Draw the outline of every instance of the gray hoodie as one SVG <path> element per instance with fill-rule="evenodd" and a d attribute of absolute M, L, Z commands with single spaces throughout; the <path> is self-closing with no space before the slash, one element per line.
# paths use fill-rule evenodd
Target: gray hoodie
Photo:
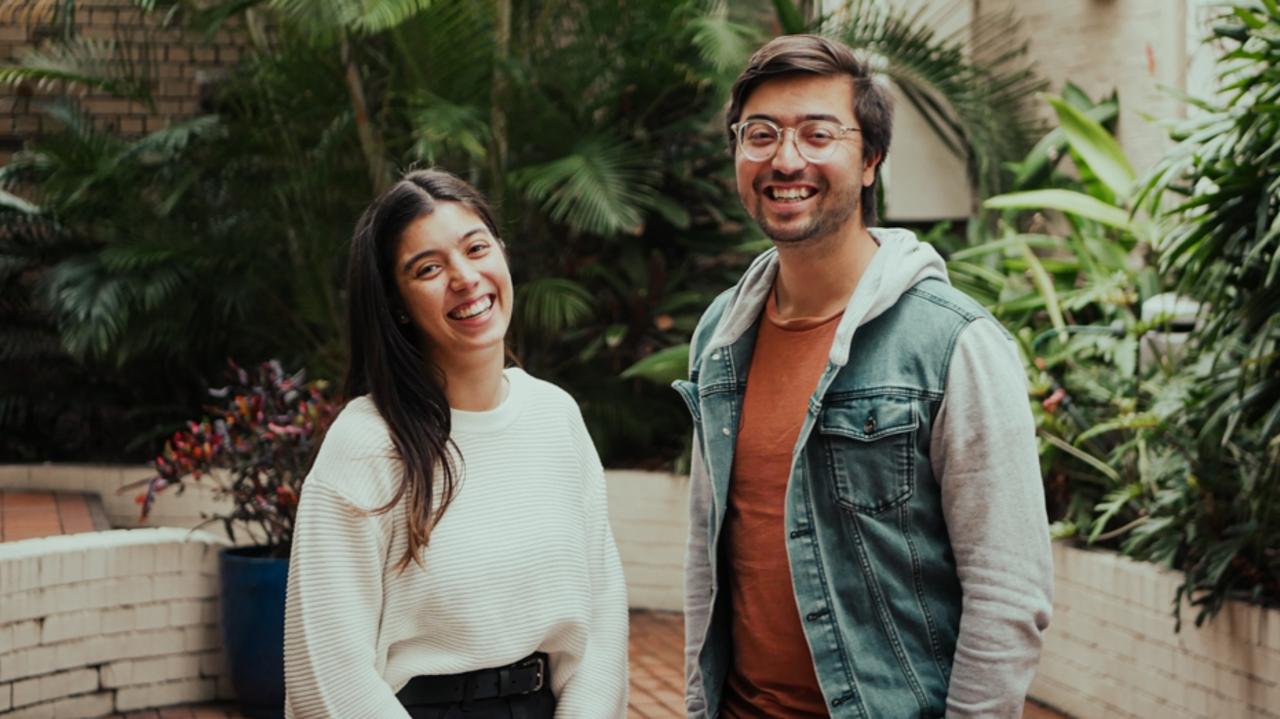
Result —
<path fill-rule="evenodd" d="M 992 320 L 984 317 L 969 324 L 958 338 L 930 442 L 930 464 L 941 489 L 942 506 L 963 595 L 963 608 L 947 700 L 947 717 L 1019 717 L 1039 659 L 1042 634 L 1050 620 L 1053 575 L 1046 512 L 1033 420 L 1027 398 L 1024 369 L 1015 342 Z M 843 367 L 858 329 L 893 307 L 903 293 L 927 277 L 947 281 L 945 263 L 935 250 L 904 229 L 870 229 L 879 246 L 853 294 L 836 331 L 829 359 Z M 710 489 L 705 467 L 696 446 L 691 473 L 691 539 L 686 561 L 685 601 L 687 700 L 691 715 L 697 716 L 706 703 L 695 666 L 712 609 L 707 600 L 711 579 L 705 543 Z M 732 291 L 730 303 L 715 329 L 700 327 L 698 332 L 713 331 L 706 353 L 730 345 L 758 320 L 778 271 L 777 251 L 770 249 L 755 260 Z"/>

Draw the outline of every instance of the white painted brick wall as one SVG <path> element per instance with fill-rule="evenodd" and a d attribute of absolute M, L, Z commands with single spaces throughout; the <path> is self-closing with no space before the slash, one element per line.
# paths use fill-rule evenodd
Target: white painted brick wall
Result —
<path fill-rule="evenodd" d="M 128 710 L 208 700 L 217 697 L 226 675 L 217 629 L 217 550 L 227 542 L 217 536 L 180 529 L 150 528 L 52 537 L 0 544 L 0 689 L 0 713 L 8 719 L 24 717 L 99 717 Z M 70 474 L 60 480 L 71 486 Z"/>
<path fill-rule="evenodd" d="M 217 697 L 217 681 L 210 679 L 185 679 L 162 683 L 121 688 L 115 694 L 115 710 L 124 712 L 147 708 L 167 706 L 178 704 L 211 701 Z"/>
<path fill-rule="evenodd" d="M 101 717 L 112 712 L 114 705 L 114 697 L 111 693 L 103 692 L 94 694 L 63 699 L 53 702 L 53 711 L 55 719 L 88 719 Z"/>
<path fill-rule="evenodd" d="M 679 610 L 682 606 L 683 559 L 688 529 L 687 507 L 688 477 L 669 474 L 626 470 L 607 470 L 606 475 L 610 519 L 627 583 L 629 603 L 632 608 Z"/>
<path fill-rule="evenodd" d="M 1195 610 L 1184 605 L 1182 632 L 1173 633 L 1172 602 L 1179 575 L 1151 564 L 1134 562 L 1109 552 L 1084 551 L 1059 542 L 1054 548 L 1056 582 L 1054 616 L 1046 637 L 1039 672 L 1030 692 L 1033 697 L 1077 717 L 1096 717 L 1181 719 L 1230 717 L 1245 719 L 1280 719 L 1280 643 L 1270 627 L 1280 624 L 1280 611 L 1232 602 L 1214 619 L 1197 629 L 1192 620 Z"/>

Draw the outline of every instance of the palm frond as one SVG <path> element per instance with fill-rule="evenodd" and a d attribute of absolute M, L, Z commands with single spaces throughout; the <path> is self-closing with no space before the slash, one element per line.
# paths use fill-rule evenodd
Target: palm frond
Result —
<path fill-rule="evenodd" d="M 415 157 L 435 165 L 438 157 L 453 152 L 477 161 L 485 158 L 490 135 L 482 108 L 452 102 L 444 98 L 425 92 L 413 97 L 411 113 L 414 143 L 412 152 Z"/>
<path fill-rule="evenodd" d="M 593 298 L 590 292 L 578 282 L 565 278 L 541 277 L 523 283 L 517 291 L 516 302 L 517 321 L 520 332 L 551 338 L 556 336 L 565 330 L 579 325 L 591 318 L 594 312 Z"/>
<path fill-rule="evenodd" d="M 1004 163 L 1020 159 L 1039 132 L 1039 122 L 1029 110 L 1035 94 L 1046 85 L 1034 75 L 1016 17 L 1010 12 L 978 14 L 967 37 L 942 35 L 933 29 L 938 20 L 957 9 L 958 3 L 946 3 L 910 14 L 875 0 L 848 0 L 830 19 L 824 28 L 852 47 L 873 55 L 882 73 L 896 83 L 906 97 L 944 142 L 964 154 L 983 195 L 999 191 L 1004 185 Z"/>
<path fill-rule="evenodd" d="M 727 7 L 722 3 L 716 3 L 710 10 L 691 19 L 687 25 L 693 45 L 697 48 L 704 61 L 718 73 L 735 72 L 745 65 L 747 60 L 761 39 L 761 34 L 757 28 L 734 21 L 728 15 Z"/>
<path fill-rule="evenodd" d="M 142 59 L 133 59 L 122 42 L 117 39 L 103 39 L 88 37 L 76 37 L 48 43 L 22 57 L 20 64 L 0 67 L 0 84 L 11 85 L 32 82 L 40 89 L 50 89 L 63 82 L 104 91 L 114 96 L 142 102 L 154 111 L 152 92 L 154 77 L 148 52 L 139 53 Z"/>
<path fill-rule="evenodd" d="M 414 16 L 428 9 L 434 4 L 433 0 L 269 0 L 269 6 L 280 14 L 285 20 L 302 28 L 317 38 L 337 37 L 341 33 L 371 35 L 398 27 Z"/>
<path fill-rule="evenodd" d="M 659 178 L 649 159 L 641 156 L 632 146 L 601 135 L 587 137 L 576 145 L 572 154 L 554 161 L 525 168 L 514 174 L 513 180 L 556 221 L 561 222 L 580 232 L 604 236 L 640 231 L 644 218 L 643 209 L 657 194 L 652 184 Z"/>

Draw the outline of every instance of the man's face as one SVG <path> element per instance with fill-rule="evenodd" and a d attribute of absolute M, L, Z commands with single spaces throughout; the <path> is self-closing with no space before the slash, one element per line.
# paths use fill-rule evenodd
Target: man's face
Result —
<path fill-rule="evenodd" d="M 746 158 L 739 147 L 735 154 L 736 177 L 739 194 L 746 209 L 776 245 L 793 244 L 840 234 L 861 227 L 860 190 L 875 180 L 875 166 L 863 158 L 861 133 L 851 133 L 839 142 L 835 152 L 821 163 L 808 162 L 797 150 L 792 132 L 787 132 L 776 153 L 770 160 L 754 161 Z M 807 119 L 831 120 L 847 127 L 857 127 L 853 112 L 853 82 L 845 76 L 796 75 L 767 80 L 756 87 L 743 106 L 739 122 L 754 119 L 767 119 L 784 128 L 792 128 Z"/>

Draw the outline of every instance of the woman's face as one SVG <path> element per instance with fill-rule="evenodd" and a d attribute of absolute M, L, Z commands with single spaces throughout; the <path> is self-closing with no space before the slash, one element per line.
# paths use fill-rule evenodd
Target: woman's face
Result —
<path fill-rule="evenodd" d="M 504 337 L 510 321 L 513 292 L 509 268 L 499 243 L 476 212 L 459 202 L 438 202 L 434 211 L 415 220 L 402 233 L 395 257 L 394 272 L 397 286 L 409 319 L 425 339 L 425 351 L 437 364 L 451 365 L 488 350 L 502 353 Z"/>

